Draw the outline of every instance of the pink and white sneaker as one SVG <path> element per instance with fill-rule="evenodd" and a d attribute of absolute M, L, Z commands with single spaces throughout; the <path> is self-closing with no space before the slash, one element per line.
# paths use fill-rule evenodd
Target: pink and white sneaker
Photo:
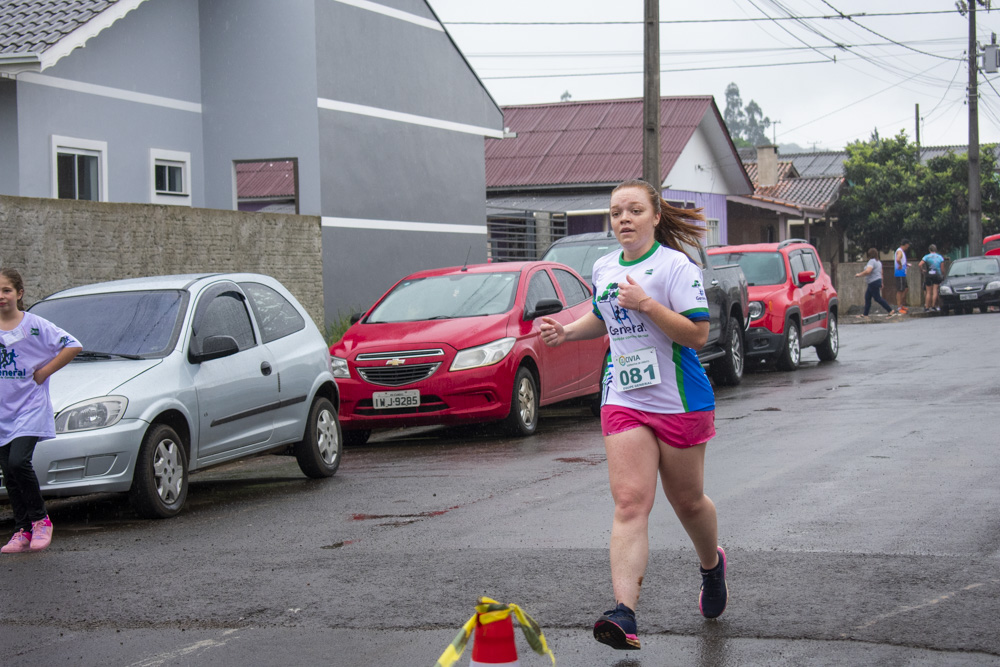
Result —
<path fill-rule="evenodd" d="M 32 534 L 19 529 L 6 545 L 0 548 L 0 552 L 5 553 L 20 553 L 30 551 L 30 545 Z"/>
<path fill-rule="evenodd" d="M 30 540 L 30 551 L 40 551 L 46 549 L 49 545 L 51 541 L 53 529 L 52 523 L 48 516 L 40 520 L 33 522 Z"/>

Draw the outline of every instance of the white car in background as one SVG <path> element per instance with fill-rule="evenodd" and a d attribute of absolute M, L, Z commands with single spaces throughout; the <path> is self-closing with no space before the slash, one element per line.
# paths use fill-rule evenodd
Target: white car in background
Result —
<path fill-rule="evenodd" d="M 127 492 L 137 513 L 150 519 L 176 516 L 187 497 L 189 472 L 263 452 L 293 453 L 304 475 L 316 478 L 333 476 L 340 464 L 343 448 L 337 412 L 339 401 L 326 343 L 303 307 L 277 280 L 256 273 L 164 276 L 109 282 L 63 290 L 33 305 L 30 311 L 60 326 L 82 342 L 83 352 L 49 380 L 58 436 L 36 446 L 33 462 L 44 496 L 66 496 L 100 492 Z"/>

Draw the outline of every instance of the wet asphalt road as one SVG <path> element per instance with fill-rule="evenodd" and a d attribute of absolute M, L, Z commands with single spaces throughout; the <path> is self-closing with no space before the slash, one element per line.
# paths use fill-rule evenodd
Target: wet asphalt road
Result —
<path fill-rule="evenodd" d="M 349 450 L 336 477 L 321 482 L 304 479 L 292 458 L 264 457 L 194 475 L 186 509 L 176 520 L 139 521 L 120 496 L 98 496 L 49 502 L 56 538 L 47 553 L 0 556 L 0 665 L 432 665 L 470 614 L 479 595 L 520 604 L 541 624 L 560 666 L 759 665 L 1000 665 L 1000 460 L 996 427 L 1000 374 L 996 353 L 1000 313 L 841 326 L 841 359 L 821 365 L 809 349 L 799 372 L 751 372 L 740 387 L 718 390 L 717 437 L 709 446 L 705 488 L 719 508 L 721 542 L 729 555 L 730 605 L 719 621 L 704 621 L 697 610 L 698 575 L 693 550 L 662 496 L 651 518 L 651 559 L 639 608 L 640 652 L 618 652 L 592 641 L 589 628 L 598 614 L 612 605 L 607 559 L 611 510 L 599 424 L 583 407 L 545 409 L 539 435 L 521 441 L 490 436 L 478 429 L 430 430 L 379 436 L 366 446 Z M 522 666 L 551 664 L 517 635 Z M 13 532 L 9 508 L 0 505 L 0 534 Z"/>

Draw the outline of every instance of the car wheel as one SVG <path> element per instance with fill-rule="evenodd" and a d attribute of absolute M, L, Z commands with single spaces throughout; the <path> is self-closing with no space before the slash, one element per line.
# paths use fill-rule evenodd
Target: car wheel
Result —
<path fill-rule="evenodd" d="M 151 519 L 168 518 L 178 515 L 185 501 L 188 490 L 188 460 L 184 444 L 174 429 L 164 424 L 154 424 L 146 433 L 139 451 L 132 483 L 129 493 L 131 504 L 141 517 Z"/>
<path fill-rule="evenodd" d="M 839 351 L 839 335 L 837 317 L 836 313 L 831 311 L 828 316 L 827 337 L 816 347 L 818 356 L 821 361 L 832 361 L 836 359 Z"/>
<path fill-rule="evenodd" d="M 515 378 L 509 414 L 504 423 L 507 431 L 516 436 L 529 436 L 536 432 L 538 423 L 539 401 L 538 386 L 534 376 L 528 368 L 521 366 L 518 370 Z"/>
<path fill-rule="evenodd" d="M 744 351 L 742 329 L 738 320 L 731 316 L 728 321 L 724 335 L 724 339 L 726 347 L 725 354 L 720 358 L 710 363 L 710 369 L 713 380 L 720 386 L 734 386 L 740 384 L 743 375 L 745 358 Z"/>
<path fill-rule="evenodd" d="M 988 306 L 984 305 L 981 305 L 977 308 L 979 308 L 980 313 L 987 313 L 988 311 Z"/>
<path fill-rule="evenodd" d="M 942 305 L 941 308 L 942 315 L 946 316 L 950 315 L 950 309 L 947 305 Z"/>
<path fill-rule="evenodd" d="M 296 443 L 293 448 L 296 459 L 301 470 L 308 478 L 323 478 L 333 476 L 339 467 L 343 451 L 343 443 L 340 426 L 333 404 L 326 397 L 317 397 L 311 408 L 303 440 Z"/>
<path fill-rule="evenodd" d="M 368 440 L 371 434 L 371 430 L 344 430 L 342 433 L 342 439 L 345 446 L 360 446 L 365 444 Z"/>
<path fill-rule="evenodd" d="M 793 371 L 797 369 L 800 363 L 801 357 L 801 341 L 799 329 L 797 323 L 793 321 L 788 321 L 786 328 L 786 334 L 783 346 L 779 351 L 777 358 L 777 368 L 784 371 Z"/>

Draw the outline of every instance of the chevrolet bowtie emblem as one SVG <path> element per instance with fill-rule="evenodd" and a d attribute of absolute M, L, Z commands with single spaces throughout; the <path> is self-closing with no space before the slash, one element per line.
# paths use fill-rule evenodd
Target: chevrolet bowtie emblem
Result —
<path fill-rule="evenodd" d="M 393 366 L 397 366 L 405 364 L 405 359 L 395 358 L 386 361 L 386 365 Z"/>

